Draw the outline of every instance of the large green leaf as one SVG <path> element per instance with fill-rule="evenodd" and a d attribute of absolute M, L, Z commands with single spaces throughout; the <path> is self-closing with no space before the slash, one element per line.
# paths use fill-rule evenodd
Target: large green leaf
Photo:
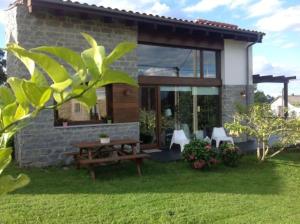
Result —
<path fill-rule="evenodd" d="M 21 60 L 28 70 L 31 76 L 31 80 L 41 86 L 46 86 L 48 83 L 46 79 L 42 73 L 40 72 L 36 66 L 35 61 L 30 58 L 21 52 L 25 52 L 26 50 L 18 45 L 16 44 L 9 44 L 7 49 L 12 52 L 15 56 Z"/>
<path fill-rule="evenodd" d="M 109 69 L 103 74 L 102 79 L 98 82 L 97 87 L 99 87 L 111 84 L 117 83 L 121 83 L 130 85 L 138 87 L 137 81 L 126 73 L 121 71 Z"/>
<path fill-rule="evenodd" d="M 27 105 L 29 102 L 23 89 L 22 85 L 24 81 L 24 80 L 14 77 L 12 77 L 7 80 L 7 81 L 12 89 L 14 93 L 18 103 L 25 105 Z"/>
<path fill-rule="evenodd" d="M 17 108 L 17 103 L 15 102 L 11 104 L 10 104 L 3 108 L 1 112 L 2 122 L 3 126 L 6 127 L 15 121 L 15 116 L 14 118 Z"/>
<path fill-rule="evenodd" d="M 28 176 L 24 174 L 19 174 L 17 178 L 13 178 L 12 176 L 8 175 L 0 177 L 0 195 L 2 195 L 13 191 L 19 188 L 26 186 L 30 181 L 29 177 Z"/>
<path fill-rule="evenodd" d="M 69 97 L 71 93 L 66 91 L 65 91 L 61 93 L 55 92 L 53 93 L 53 97 L 56 102 L 56 103 L 61 104 L 64 100 L 65 102 L 65 99 Z"/>
<path fill-rule="evenodd" d="M 89 57 L 93 59 L 94 63 L 97 67 L 100 74 L 102 73 L 102 68 L 103 60 L 104 60 L 106 55 L 105 50 L 106 49 L 102 46 L 99 46 L 96 41 L 93 37 L 86 33 L 82 33 L 82 34 L 87 41 L 91 46 L 93 48 L 86 50 L 88 52 L 89 56 Z M 85 64 L 87 65 L 86 62 Z M 99 75 L 98 76 L 99 78 Z"/>
<path fill-rule="evenodd" d="M 73 81 L 71 80 L 73 79 L 68 79 L 63 82 L 55 83 L 51 85 L 51 87 L 54 91 L 58 92 L 62 92 L 71 85 Z"/>
<path fill-rule="evenodd" d="M 10 147 L 8 148 L 0 148 L 0 174 L 2 173 L 5 168 L 6 168 L 9 163 L 10 163 L 11 159 L 12 148 Z"/>
<path fill-rule="evenodd" d="M 15 102 L 16 99 L 14 95 L 13 96 L 13 92 L 9 88 L 4 86 L 0 86 L 0 108 L 2 108 L 7 105 L 12 103 Z"/>
<path fill-rule="evenodd" d="M 15 115 L 14 116 L 15 121 L 16 120 L 20 120 L 26 116 L 26 114 L 27 116 L 29 112 L 29 108 L 27 107 L 23 107 L 23 105 L 21 104 L 18 105 Z"/>
<path fill-rule="evenodd" d="M 119 43 L 115 48 L 105 59 L 104 63 L 107 65 L 109 65 L 113 63 L 120 58 L 129 52 L 136 48 L 136 44 L 131 42 L 121 42 L 123 43 Z"/>
<path fill-rule="evenodd" d="M 83 93 L 83 95 L 77 98 L 76 99 L 82 103 L 89 109 L 94 106 L 97 102 L 96 88 L 93 87 L 87 90 L 85 89 L 88 87 L 79 87 L 73 90 L 73 92 L 74 95 L 79 95 Z M 85 91 L 87 92 L 84 92 Z"/>
<path fill-rule="evenodd" d="M 99 79 L 101 74 L 99 71 L 98 67 L 94 59 L 94 54 L 93 49 L 89 48 L 91 49 L 84 50 L 81 54 L 81 56 L 84 62 L 86 67 L 87 67 L 89 73 L 93 79 Z"/>
<path fill-rule="evenodd" d="M 54 82 L 62 82 L 69 78 L 69 74 L 65 68 L 55 60 L 47 55 L 42 53 L 32 52 L 34 51 L 28 51 L 24 49 L 19 47 L 15 47 L 15 45 L 9 45 L 11 46 L 7 49 L 13 52 L 14 52 L 23 57 L 26 57 L 31 59 L 43 69 L 49 76 Z"/>
<path fill-rule="evenodd" d="M 24 81 L 22 86 L 27 98 L 28 98 L 32 106 L 37 107 L 41 107 L 45 105 L 51 97 L 52 91 L 50 88 L 43 87 L 39 87 L 39 86 L 32 82 L 26 81 Z"/>
<path fill-rule="evenodd" d="M 31 49 L 33 51 L 40 51 L 52 54 L 59 58 L 63 59 L 65 61 L 70 65 L 71 65 L 74 70 L 78 72 L 78 71 L 86 69 L 80 55 L 76 52 L 68 48 L 62 47 L 46 46 L 42 46 L 37 48 Z"/>
<path fill-rule="evenodd" d="M 83 32 L 81 33 L 84 38 L 85 38 L 92 48 L 96 48 L 98 45 L 95 39 L 90 35 L 86 33 Z"/>

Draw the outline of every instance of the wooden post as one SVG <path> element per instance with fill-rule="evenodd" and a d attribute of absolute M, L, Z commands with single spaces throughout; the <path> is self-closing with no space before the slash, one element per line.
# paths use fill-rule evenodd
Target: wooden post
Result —
<path fill-rule="evenodd" d="M 288 81 L 285 81 L 284 84 L 283 98 L 284 100 L 284 111 L 285 109 L 284 115 L 287 120 L 288 116 L 288 110 L 287 112 L 288 108 Z"/>

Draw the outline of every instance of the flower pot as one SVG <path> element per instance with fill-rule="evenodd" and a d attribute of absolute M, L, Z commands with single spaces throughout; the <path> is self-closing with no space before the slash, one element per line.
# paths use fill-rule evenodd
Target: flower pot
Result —
<path fill-rule="evenodd" d="M 100 138 L 100 142 L 103 144 L 106 144 L 110 143 L 110 138 L 108 137 L 104 138 Z"/>
<path fill-rule="evenodd" d="M 68 122 L 63 122 L 63 127 L 67 127 L 68 126 Z"/>

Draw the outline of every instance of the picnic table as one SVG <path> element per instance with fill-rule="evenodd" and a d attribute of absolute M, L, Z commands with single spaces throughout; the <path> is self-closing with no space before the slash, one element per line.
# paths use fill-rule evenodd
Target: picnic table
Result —
<path fill-rule="evenodd" d="M 95 180 L 95 174 L 94 167 L 106 165 L 114 163 L 118 163 L 125 160 L 130 160 L 136 163 L 138 175 L 141 176 L 141 164 L 144 159 L 149 157 L 149 154 L 138 153 L 137 150 L 138 145 L 141 143 L 140 141 L 131 139 L 126 139 L 122 140 L 113 140 L 108 143 L 103 144 L 99 141 L 83 142 L 72 144 L 73 147 L 79 148 L 79 151 L 75 152 L 68 152 L 64 154 L 68 156 L 73 156 L 75 162 L 78 169 L 82 167 L 86 167 L 89 169 L 90 173 L 92 179 Z M 129 148 L 125 149 L 126 144 Z"/>

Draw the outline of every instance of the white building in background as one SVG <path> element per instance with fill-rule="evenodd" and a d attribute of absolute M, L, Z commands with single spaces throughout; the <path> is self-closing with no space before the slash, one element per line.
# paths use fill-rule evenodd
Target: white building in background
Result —
<path fill-rule="evenodd" d="M 300 117 L 300 95 L 292 95 L 288 97 L 288 112 L 290 116 L 293 116 Z M 278 96 L 273 102 L 272 101 L 271 108 L 274 112 L 275 113 L 280 116 L 283 116 L 283 111 L 284 105 L 283 98 L 282 96 Z"/>

